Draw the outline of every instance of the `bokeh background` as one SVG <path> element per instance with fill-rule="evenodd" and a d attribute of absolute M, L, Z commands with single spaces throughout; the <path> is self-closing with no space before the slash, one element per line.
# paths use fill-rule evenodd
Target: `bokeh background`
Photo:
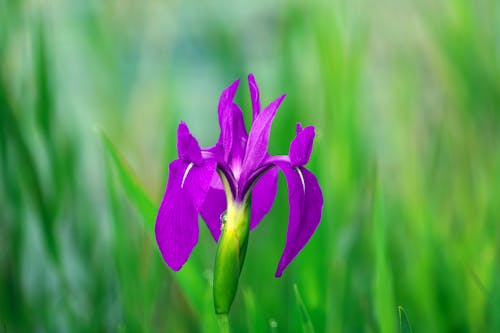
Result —
<path fill-rule="evenodd" d="M 307 246 L 279 280 L 273 276 L 284 245 L 288 214 L 287 187 L 282 178 L 273 209 L 251 236 L 246 263 L 230 319 L 234 332 L 303 332 L 314 328 L 316 332 L 399 332 L 398 305 L 404 308 L 413 332 L 500 332 L 500 1 L 491 0 L 412 1 L 408 0 L 256 1 L 0 0 L 0 332 L 213 332 L 218 330 L 212 304 L 211 283 L 215 244 L 200 219 L 200 241 L 183 270 L 174 274 L 163 262 L 154 241 L 153 228 L 156 212 L 165 186 L 168 162 L 176 157 L 176 127 L 180 120 L 186 121 L 203 146 L 213 145 L 219 134 L 216 111 L 220 91 L 238 77 L 243 79 L 236 99 L 243 108 L 248 125 L 251 115 L 246 76 L 254 72 L 265 104 L 282 93 L 288 94 L 272 126 L 270 153 L 286 154 L 297 121 L 316 126 L 317 135 L 309 167 L 318 177 L 325 199 L 322 223 Z"/>

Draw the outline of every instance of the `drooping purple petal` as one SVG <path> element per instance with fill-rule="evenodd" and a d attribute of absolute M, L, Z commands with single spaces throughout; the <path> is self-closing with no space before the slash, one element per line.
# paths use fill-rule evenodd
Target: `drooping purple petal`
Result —
<path fill-rule="evenodd" d="M 315 135 L 315 131 L 313 126 L 308 126 L 303 129 L 300 124 L 297 124 L 297 135 L 292 141 L 290 145 L 289 154 L 290 161 L 292 166 L 302 166 L 308 163 L 311 153 L 314 139 Z"/>
<path fill-rule="evenodd" d="M 321 190 L 316 178 L 310 171 L 303 167 L 290 167 L 288 163 L 279 162 L 277 164 L 282 170 L 285 175 L 288 186 L 290 213 L 285 248 L 279 262 L 275 276 L 280 277 L 285 269 L 310 239 L 319 224 L 321 218 L 323 203 L 323 198 Z"/>
<path fill-rule="evenodd" d="M 279 169 L 273 168 L 264 173 L 264 174 L 256 183 L 252 191 L 251 208 L 251 214 L 250 229 L 253 230 L 258 224 L 262 219 L 271 209 L 276 196 L 277 190 Z"/>
<path fill-rule="evenodd" d="M 284 94 L 275 100 L 264 109 L 259 114 L 253 123 L 249 135 L 245 154 L 245 158 L 243 162 L 243 174 L 247 176 L 257 167 L 268 154 L 268 147 L 271 125 L 277 110 L 285 96 Z"/>
<path fill-rule="evenodd" d="M 251 98 L 252 104 L 253 120 L 255 120 L 257 116 L 260 112 L 260 100 L 259 89 L 253 74 L 249 74 L 248 77 L 248 81 Z"/>
<path fill-rule="evenodd" d="M 196 139 L 191 134 L 187 126 L 184 122 L 181 122 L 178 127 L 177 134 L 177 147 L 179 158 L 187 162 L 192 162 L 197 165 L 201 164 L 203 161 L 200 147 Z"/>
<path fill-rule="evenodd" d="M 224 149 L 224 158 L 226 162 L 228 160 L 231 149 L 233 142 L 233 127 L 234 123 L 233 100 L 236 92 L 240 81 L 239 79 L 235 81 L 222 92 L 219 102 L 218 109 L 219 124 L 221 129 L 221 134 L 220 138 L 222 145 Z"/>
<path fill-rule="evenodd" d="M 215 174 L 212 180 L 211 185 L 209 191 L 201 208 L 200 213 L 215 241 L 218 242 L 221 232 L 221 215 L 225 212 L 227 208 L 226 195 L 224 191 L 222 183 L 219 176 Z"/>
<path fill-rule="evenodd" d="M 187 190 L 181 186 L 185 171 L 190 164 L 181 160 L 175 160 L 169 164 L 169 175 L 166 190 L 161 203 L 158 213 L 155 226 L 155 233 L 157 242 L 161 253 L 166 263 L 175 271 L 179 270 L 187 260 L 198 239 L 198 223 L 197 212 L 191 199 L 188 194 Z"/>

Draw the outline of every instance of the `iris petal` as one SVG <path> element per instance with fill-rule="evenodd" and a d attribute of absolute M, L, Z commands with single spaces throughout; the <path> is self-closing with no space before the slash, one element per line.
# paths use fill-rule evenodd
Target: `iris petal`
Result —
<path fill-rule="evenodd" d="M 227 161 L 232 147 L 233 141 L 234 122 L 233 101 L 236 92 L 239 84 L 240 80 L 236 80 L 222 92 L 219 102 L 218 111 L 219 123 L 221 130 L 221 135 L 220 139 L 224 150 L 224 160 Z"/>
<path fill-rule="evenodd" d="M 243 115 L 241 110 L 237 104 L 233 103 L 232 112 L 233 123 L 232 127 L 233 129 L 231 150 L 228 161 L 227 161 L 232 171 L 235 178 L 238 179 L 241 172 L 245 149 L 248 137 L 244 122 Z"/>
<path fill-rule="evenodd" d="M 277 191 L 279 169 L 273 168 L 264 173 L 264 174 L 256 183 L 252 191 L 251 208 L 251 214 L 250 229 L 253 230 L 259 223 L 262 219 L 271 209 L 275 199 Z"/>
<path fill-rule="evenodd" d="M 181 122 L 178 127 L 177 136 L 177 146 L 179 158 L 187 162 L 192 162 L 198 165 L 202 163 L 203 161 L 200 147 L 197 141 L 191 134 L 187 126 L 184 122 Z"/>
<path fill-rule="evenodd" d="M 226 196 L 224 191 L 223 186 L 218 174 L 214 174 L 211 185 L 209 191 L 201 208 L 200 213 L 207 226 L 211 233 L 215 241 L 218 242 L 221 232 L 221 216 L 225 211 L 227 207 Z"/>
<path fill-rule="evenodd" d="M 297 130 L 297 134 L 295 138 L 291 141 L 289 152 L 289 156 L 292 166 L 302 166 L 308 163 L 311 153 L 314 139 L 315 135 L 315 130 L 313 126 L 308 126 L 303 129 L 301 127 L 298 123 Z"/>
<path fill-rule="evenodd" d="M 287 266 L 297 255 L 309 240 L 318 226 L 321 218 L 323 203 L 323 198 L 321 190 L 316 178 L 313 173 L 303 167 L 292 167 L 287 163 L 279 162 L 277 164 L 281 169 L 285 175 L 288 186 L 289 206 L 290 206 L 288 227 L 285 248 L 279 262 L 275 276 L 280 277 Z"/>
<path fill-rule="evenodd" d="M 195 166 L 191 163 L 179 159 L 170 163 L 169 168 L 169 176 L 165 193 L 162 200 L 158 213 L 155 226 L 155 233 L 157 242 L 161 253 L 166 263 L 175 271 L 179 270 L 187 260 L 191 252 L 198 240 L 198 212 L 201 206 L 209 189 L 211 179 L 215 170 L 216 165 L 215 161 L 208 161 L 201 166 Z"/>
<path fill-rule="evenodd" d="M 243 175 L 246 177 L 259 165 L 268 154 L 268 147 L 271 125 L 277 110 L 285 96 L 284 94 L 275 100 L 259 113 L 253 124 L 248 138 L 244 161 L 243 162 Z"/>
<path fill-rule="evenodd" d="M 188 192 L 189 196 L 193 202 L 196 211 L 199 211 L 207 195 L 213 176 L 216 175 L 216 161 L 210 160 L 206 160 L 203 165 L 198 167 L 194 166 L 189 170 L 189 174 L 186 176 L 183 184 L 183 188 Z"/>
<path fill-rule="evenodd" d="M 249 74 L 248 77 L 248 81 L 251 98 L 252 104 L 253 120 L 255 120 L 257 116 L 260 112 L 260 102 L 259 89 L 253 74 Z"/>

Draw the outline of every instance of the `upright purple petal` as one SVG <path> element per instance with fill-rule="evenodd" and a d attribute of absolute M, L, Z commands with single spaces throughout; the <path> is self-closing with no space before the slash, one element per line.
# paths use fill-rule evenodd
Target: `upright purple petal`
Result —
<path fill-rule="evenodd" d="M 252 125 L 247 143 L 244 162 L 243 163 L 243 173 L 246 177 L 257 167 L 268 154 L 268 147 L 271 125 L 277 110 L 285 96 L 284 94 L 271 103 L 263 110 L 259 114 Z"/>
<path fill-rule="evenodd" d="M 300 123 L 297 126 L 297 134 L 295 138 L 291 141 L 289 152 L 289 156 L 292 166 L 302 166 L 308 163 L 311 153 L 314 139 L 315 135 L 315 131 L 313 126 L 308 126 L 302 130 Z"/>
<path fill-rule="evenodd" d="M 227 161 L 230 153 L 233 141 L 233 126 L 234 122 L 233 101 L 236 92 L 240 81 L 239 79 L 226 88 L 225 88 L 221 95 L 219 102 L 218 111 L 219 122 L 221 130 L 221 137 L 222 145 L 224 149 L 224 159 Z"/>
<path fill-rule="evenodd" d="M 252 104 L 253 120 L 255 120 L 257 116 L 260 112 L 260 100 L 259 89 L 253 74 L 249 74 L 248 77 L 248 81 L 251 98 Z"/>
<path fill-rule="evenodd" d="M 177 147 L 179 158 L 187 162 L 192 162 L 197 165 L 201 164 L 203 161 L 200 147 L 197 141 L 191 134 L 187 126 L 184 122 L 181 122 L 178 127 L 177 134 Z"/>
<path fill-rule="evenodd" d="M 200 213 L 215 241 L 218 242 L 221 232 L 221 224 L 222 226 L 221 215 L 227 210 L 226 195 L 224 191 L 222 183 L 218 174 L 214 174 L 209 191 L 201 208 Z"/>
<path fill-rule="evenodd" d="M 258 224 L 262 219 L 271 209 L 276 196 L 277 191 L 278 179 L 279 170 L 274 167 L 273 168 L 265 172 L 263 176 L 256 182 L 252 191 L 251 208 L 251 214 L 250 229 L 253 230 Z"/>
<path fill-rule="evenodd" d="M 297 122 L 296 125 L 296 135 L 298 135 L 303 129 L 302 124 L 299 122 Z"/>
<path fill-rule="evenodd" d="M 287 266 L 296 256 L 310 239 L 319 224 L 321 218 L 323 203 L 323 198 L 321 190 L 316 178 L 310 171 L 303 167 L 290 167 L 288 163 L 281 162 L 276 164 L 281 168 L 285 175 L 288 186 L 290 213 L 285 248 L 280 260 L 275 276 L 280 277 Z"/>
<path fill-rule="evenodd" d="M 233 141 L 231 147 L 229 158 L 226 160 L 230 167 L 233 172 L 234 177 L 238 179 L 241 173 L 242 167 L 248 135 L 245 126 L 242 112 L 237 104 L 233 103 L 232 114 L 233 112 L 233 133 L 232 137 Z"/>

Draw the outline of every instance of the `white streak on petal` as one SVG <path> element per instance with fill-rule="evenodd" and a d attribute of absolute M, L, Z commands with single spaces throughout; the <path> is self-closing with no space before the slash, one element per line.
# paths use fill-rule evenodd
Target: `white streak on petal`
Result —
<path fill-rule="evenodd" d="M 181 187 L 182 189 L 185 181 L 185 178 L 186 180 L 188 174 L 192 167 L 193 167 L 194 163 L 191 162 L 186 169 L 184 173 L 183 178 L 181 183 Z"/>
<path fill-rule="evenodd" d="M 297 167 L 295 168 L 299 175 L 301 180 L 304 193 L 305 193 L 305 181 L 302 173 L 299 167 Z"/>

